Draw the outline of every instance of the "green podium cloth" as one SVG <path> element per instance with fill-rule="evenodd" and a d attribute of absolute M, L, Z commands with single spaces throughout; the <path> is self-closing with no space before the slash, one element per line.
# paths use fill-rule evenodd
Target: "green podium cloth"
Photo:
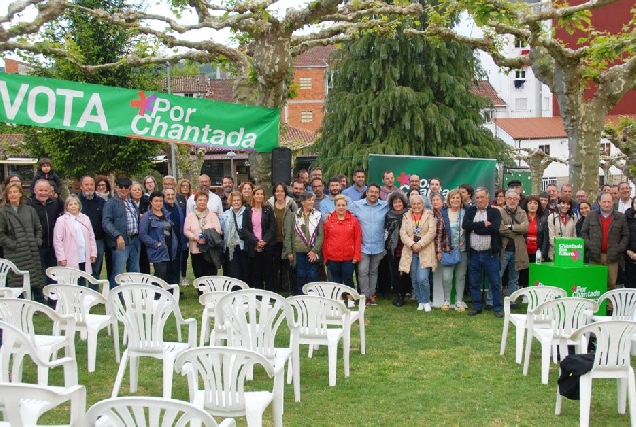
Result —
<path fill-rule="evenodd" d="M 569 267 L 557 266 L 553 263 L 546 262 L 539 264 L 530 264 L 529 269 L 529 282 L 530 286 L 542 285 L 559 287 L 567 291 L 567 295 L 573 297 L 579 297 L 591 299 L 596 301 L 599 297 L 607 291 L 608 270 L 606 266 L 585 264 L 574 267 Z M 596 314 L 604 315 L 606 311 L 606 303 L 604 302 L 600 307 Z"/>

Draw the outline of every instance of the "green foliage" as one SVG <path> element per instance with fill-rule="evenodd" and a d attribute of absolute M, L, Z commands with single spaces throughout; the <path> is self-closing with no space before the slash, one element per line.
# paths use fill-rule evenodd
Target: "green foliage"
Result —
<path fill-rule="evenodd" d="M 107 173 L 111 172 L 133 174 L 147 169 L 150 165 L 150 158 L 156 153 L 160 146 L 154 142 L 102 135 L 50 129 L 39 130 L 34 134 L 34 127 L 26 135 L 26 146 L 33 155 L 50 157 L 57 171 L 63 175 L 77 178 L 84 174 Z M 126 55 L 133 53 L 141 56 L 152 55 L 154 51 L 153 46 L 129 31 L 95 19 L 77 10 L 70 10 L 63 21 L 48 29 L 47 33 L 51 38 L 51 43 L 64 46 L 88 63 L 95 64 L 116 62 Z M 35 74 L 46 77 L 118 87 L 151 90 L 158 89 L 157 82 L 164 67 L 151 66 L 136 68 L 124 66 L 99 70 L 90 74 L 66 60 L 56 60 L 52 66 L 38 69 Z M 126 0 L 74 0 L 79 4 L 91 8 L 102 8 L 112 12 L 131 6 L 126 4 Z"/>
<path fill-rule="evenodd" d="M 324 175 L 350 174 L 355 167 L 366 167 L 369 154 L 500 158 L 504 145 L 481 126 L 483 119 L 480 110 L 486 102 L 469 93 L 469 88 L 474 74 L 473 55 L 469 48 L 454 42 L 433 44 L 421 38 L 396 37 L 389 39 L 371 34 L 344 46 L 339 52 L 333 74 L 333 85 L 327 97 L 321 137 L 317 140 L 318 161 L 324 169 Z"/>

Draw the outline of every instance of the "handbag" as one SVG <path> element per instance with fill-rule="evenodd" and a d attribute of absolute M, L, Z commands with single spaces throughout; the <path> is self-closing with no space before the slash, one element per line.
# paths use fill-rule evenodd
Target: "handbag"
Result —
<path fill-rule="evenodd" d="M 461 261 L 461 254 L 459 246 L 454 246 L 450 252 L 446 252 L 442 251 L 441 264 L 443 266 L 453 266 L 459 264 Z"/>
<path fill-rule="evenodd" d="M 461 253 L 458 245 L 452 248 L 450 252 L 442 251 L 442 256 L 440 262 L 442 266 L 448 267 L 458 265 L 461 261 Z M 461 209 L 458 217 L 459 227 L 459 238 L 461 238 Z"/>

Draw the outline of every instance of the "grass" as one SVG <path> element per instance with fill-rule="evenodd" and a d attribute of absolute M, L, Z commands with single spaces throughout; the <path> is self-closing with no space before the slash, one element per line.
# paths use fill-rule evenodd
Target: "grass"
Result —
<path fill-rule="evenodd" d="M 328 387 L 328 367 L 326 347 L 321 347 L 311 359 L 307 359 L 307 346 L 301 346 L 301 403 L 294 402 L 292 385 L 286 385 L 284 423 L 288 426 L 360 426 L 429 425 L 452 426 L 496 426 L 579 425 L 579 406 L 577 401 L 564 400 L 562 414 L 554 416 L 555 393 L 559 367 L 551 365 L 549 386 L 540 383 L 540 347 L 535 341 L 528 377 L 522 376 L 522 366 L 514 363 L 514 327 L 510 332 L 505 356 L 498 355 L 503 319 L 496 319 L 490 311 L 475 317 L 453 311 L 445 312 L 434 310 L 430 313 L 416 311 L 414 300 L 401 308 L 394 307 L 389 301 L 381 300 L 379 306 L 366 308 L 367 342 L 366 355 L 359 354 L 359 333 L 357 325 L 352 329 L 351 377 L 343 378 L 342 352 L 339 356 L 336 387 Z M 114 360 L 112 338 L 101 331 L 100 336 L 96 373 L 87 373 L 86 343 L 76 339 L 80 383 L 87 387 L 87 407 L 99 400 L 109 397 L 118 367 Z M 608 380 L 594 380 L 590 425 L 629 426 L 629 416 L 616 413 L 616 382 Z M 138 395 L 160 396 L 162 385 L 161 361 L 147 358 L 141 358 Z M 194 287 L 184 289 L 186 295 L 180 300 L 183 316 L 200 320 L 201 310 Z M 185 378 L 174 374 L 173 398 L 188 400 Z M 68 422 L 67 410 L 59 409 L 41 418 L 43 422 Z M 256 376 L 255 387 L 271 387 L 271 382 Z M 62 373 L 55 369 L 50 375 L 52 384 L 58 384 Z M 128 395 L 128 374 L 125 374 L 121 395 Z M 265 413 L 265 425 L 272 425 L 270 408 Z M 176 340 L 175 328 L 170 327 L 166 338 Z M 237 418 L 238 425 L 245 426 L 245 419 Z"/>

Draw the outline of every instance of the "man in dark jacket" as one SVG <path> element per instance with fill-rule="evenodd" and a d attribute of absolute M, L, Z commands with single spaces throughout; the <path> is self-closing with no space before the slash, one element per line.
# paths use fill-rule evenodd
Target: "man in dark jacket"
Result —
<path fill-rule="evenodd" d="M 54 227 L 58 217 L 63 214 L 63 204 L 60 199 L 51 197 L 51 185 L 49 181 L 41 179 L 35 183 L 34 190 L 34 195 L 28 200 L 28 204 L 36 210 L 42 227 L 42 243 L 39 252 L 42 270 L 44 275 L 47 268 L 57 266 L 57 262 L 53 245 Z M 47 285 L 54 282 L 45 275 Z"/>
<path fill-rule="evenodd" d="M 482 313 L 482 276 L 485 271 L 488 278 L 493 299 L 493 309 L 496 318 L 503 318 L 502 289 L 500 275 L 500 252 L 502 247 L 500 229 L 502 219 L 499 209 L 489 205 L 489 191 L 483 187 L 478 187 L 475 191 L 475 206 L 467 206 L 462 224 L 462 228 L 466 231 L 466 247 L 468 251 L 468 273 L 473 304 L 473 308 L 468 314 L 472 316 Z"/>
<path fill-rule="evenodd" d="M 604 265 L 608 266 L 608 280 L 607 284 L 608 290 L 615 289 L 618 271 L 618 265 L 626 250 L 630 235 L 625 215 L 614 209 L 614 202 L 611 193 L 603 192 L 598 196 L 600 210 L 592 210 L 584 220 L 581 233 L 585 243 L 585 250 L 591 264 Z M 612 309 L 608 300 L 608 310 Z"/>
<path fill-rule="evenodd" d="M 97 249 L 97 253 L 95 261 L 92 265 L 92 276 L 96 279 L 100 278 L 102 267 L 105 248 L 104 237 L 104 232 L 102 223 L 105 200 L 95 194 L 95 180 L 89 176 L 83 176 L 80 181 L 80 189 L 79 198 L 82 207 L 81 212 L 88 216 L 90 220 L 95 237 Z"/>
<path fill-rule="evenodd" d="M 113 271 L 109 278 L 111 290 L 116 286 L 115 277 L 119 274 L 123 273 L 125 269 L 129 272 L 139 272 L 139 261 L 141 242 L 139 236 L 139 213 L 136 206 L 129 197 L 131 181 L 128 177 L 120 177 L 115 181 L 116 187 L 116 194 L 105 203 L 102 222 L 107 244 L 112 249 Z"/>

